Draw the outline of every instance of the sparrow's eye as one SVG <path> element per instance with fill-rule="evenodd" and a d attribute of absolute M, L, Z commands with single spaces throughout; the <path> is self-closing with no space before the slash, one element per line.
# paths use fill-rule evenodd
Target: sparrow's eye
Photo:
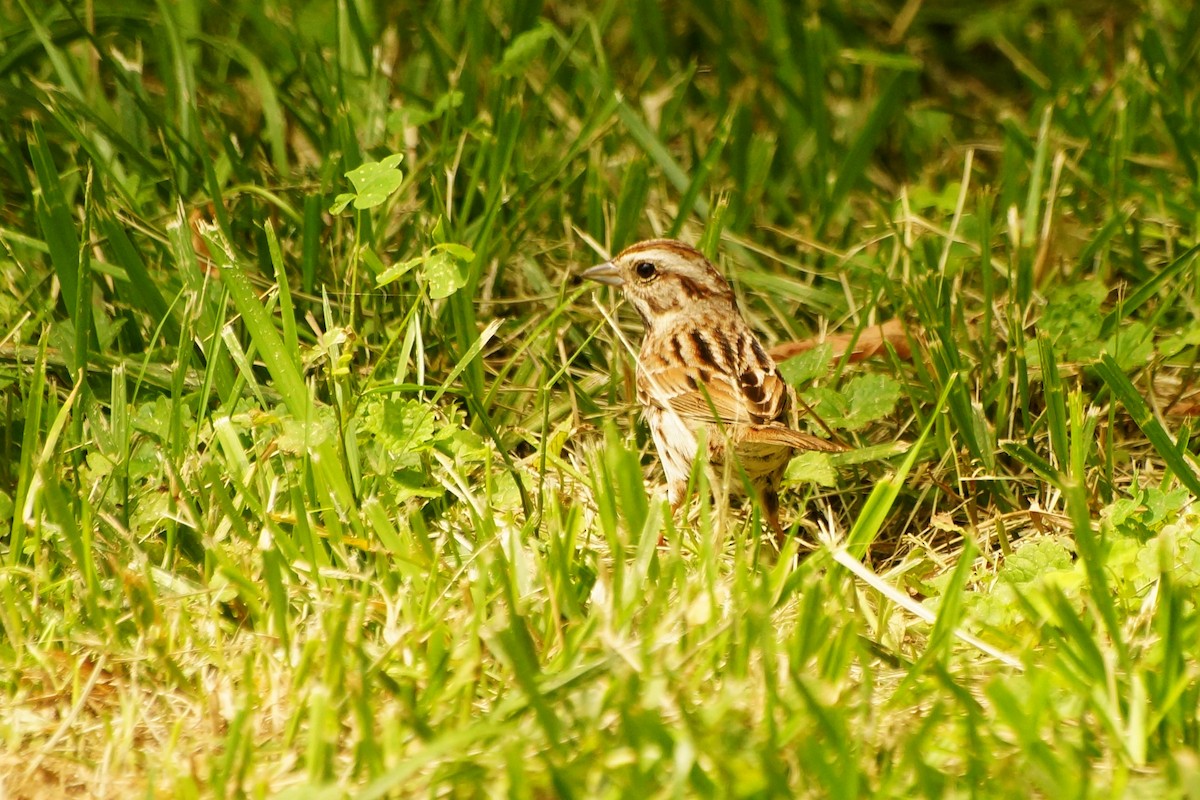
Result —
<path fill-rule="evenodd" d="M 636 263 L 635 270 L 639 278 L 644 280 L 648 280 L 654 277 L 656 273 L 656 268 L 653 263 L 646 261 Z"/>

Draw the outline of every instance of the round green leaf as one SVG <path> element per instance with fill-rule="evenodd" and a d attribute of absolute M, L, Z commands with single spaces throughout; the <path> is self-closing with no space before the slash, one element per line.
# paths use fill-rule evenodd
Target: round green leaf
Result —
<path fill-rule="evenodd" d="M 369 209 L 381 204 L 400 187 L 403 181 L 403 175 L 396 167 L 403 158 L 403 154 L 393 154 L 382 161 L 365 163 L 345 174 L 355 186 L 354 207 L 359 210 Z"/>
<path fill-rule="evenodd" d="M 466 279 L 458 261 L 451 255 L 443 251 L 431 253 L 426 261 L 424 270 L 430 299 L 438 299 L 448 297 L 465 285 Z"/>

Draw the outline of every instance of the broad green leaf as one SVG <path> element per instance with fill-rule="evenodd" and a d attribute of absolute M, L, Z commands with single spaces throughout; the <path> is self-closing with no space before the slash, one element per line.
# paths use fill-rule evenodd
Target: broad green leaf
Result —
<path fill-rule="evenodd" d="M 450 109 L 459 107 L 463 103 L 464 96 L 461 91 L 451 90 L 439 98 L 431 109 L 420 105 L 406 104 L 390 112 L 387 121 L 388 133 L 398 133 L 405 128 L 416 128 L 441 117 Z"/>
<path fill-rule="evenodd" d="M 425 260 L 424 271 L 428 286 L 429 295 L 431 299 L 439 299 L 448 297 L 464 286 L 466 282 L 466 278 L 460 266 L 459 261 L 447 252 L 439 251 L 432 254 Z"/>
<path fill-rule="evenodd" d="M 1058 570 L 1068 570 L 1072 568 L 1072 554 L 1060 540 L 1047 537 L 1032 540 L 1017 548 L 1006 558 L 999 574 L 1005 580 L 1014 584 L 1032 583 L 1044 574 Z"/>
<path fill-rule="evenodd" d="M 1100 332 L 1102 320 L 1101 308 L 1108 293 L 1107 288 L 1099 280 L 1087 280 L 1055 288 L 1048 293 L 1045 309 L 1038 323 L 1039 330 L 1049 335 L 1052 342 L 1065 361 L 1087 360 L 1095 357 L 1100 353 L 1101 343 Z M 1032 366 L 1038 364 L 1036 351 L 1030 353 Z"/>
<path fill-rule="evenodd" d="M 539 56 L 546 42 L 553 36 L 554 30 L 548 23 L 542 21 L 538 25 L 514 38 L 505 51 L 500 64 L 495 67 L 494 74 L 501 76 L 515 76 L 525 69 Z"/>
<path fill-rule="evenodd" d="M 870 423 L 885 417 L 893 411 L 900 395 L 900 386 L 896 381 L 882 374 L 869 374 L 856 377 L 847 383 L 842 392 L 849 402 L 850 409 L 844 420 L 844 427 L 850 430 L 858 430 Z"/>
<path fill-rule="evenodd" d="M 376 285 L 382 286 L 395 281 L 426 260 L 425 256 L 421 256 L 395 264 L 383 270 L 376 278 Z"/>
<path fill-rule="evenodd" d="M 825 487 L 833 487 L 837 485 L 837 473 L 832 465 L 829 454 L 813 451 L 801 453 L 790 461 L 784 475 L 784 484 L 799 483 L 813 483 Z"/>
<path fill-rule="evenodd" d="M 1103 344 L 1103 352 L 1111 355 L 1123 369 L 1132 371 L 1146 366 L 1154 356 L 1154 344 L 1152 331 L 1144 324 L 1137 321 L 1132 321 L 1123 326 Z"/>
<path fill-rule="evenodd" d="M 346 173 L 356 190 L 353 196 L 353 206 L 359 210 L 366 210 L 380 205 L 402 185 L 403 175 L 397 167 L 403 158 L 403 154 L 396 153 L 378 162 L 368 162 Z M 331 211 L 344 209 L 349 196 L 344 194 L 338 196 Z"/>
<path fill-rule="evenodd" d="M 778 364 L 780 374 L 786 382 L 794 386 L 798 386 L 827 373 L 831 362 L 832 346 L 829 342 L 822 342 L 810 350 L 783 361 Z"/>
<path fill-rule="evenodd" d="M 351 193 L 340 193 L 335 198 L 334 202 L 329 209 L 329 214 L 336 215 L 342 213 L 348 205 L 356 199 L 356 195 Z"/>
<path fill-rule="evenodd" d="M 462 262 L 468 262 L 474 259 L 475 255 L 474 251 L 470 248 L 464 245 L 453 243 L 441 243 L 434 247 L 434 251 L 443 251 L 451 255 Z"/>

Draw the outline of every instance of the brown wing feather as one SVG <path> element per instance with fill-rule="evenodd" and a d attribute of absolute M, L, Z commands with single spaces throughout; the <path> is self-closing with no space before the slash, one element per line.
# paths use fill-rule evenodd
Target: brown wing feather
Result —
<path fill-rule="evenodd" d="M 640 397 L 666 409 L 670 409 L 684 419 L 705 422 L 719 421 L 726 424 L 738 424 L 762 422 L 766 420 L 748 400 L 739 386 L 724 375 L 709 373 L 707 383 L 698 382 L 692 369 L 685 367 L 668 367 L 660 369 L 640 371 L 638 378 Z"/>
<path fill-rule="evenodd" d="M 644 342 L 637 375 L 638 400 L 645 407 L 653 407 L 676 414 L 689 428 L 718 422 L 743 443 L 769 445 L 799 450 L 843 451 L 843 446 L 792 429 L 793 392 L 778 373 L 774 364 L 748 329 L 725 332 L 686 327 L 666 331 Z"/>
<path fill-rule="evenodd" d="M 826 440 L 779 425 L 747 425 L 738 427 L 737 433 L 739 440 L 745 443 L 761 443 L 778 444 L 802 451 L 843 452 L 849 449 L 838 443 Z"/>
<path fill-rule="evenodd" d="M 638 377 L 639 400 L 674 412 L 685 420 L 706 423 L 717 421 L 730 427 L 737 438 L 747 443 L 775 444 L 804 451 L 840 452 L 847 449 L 842 445 L 791 429 L 776 421 L 785 416 L 790 403 L 786 384 L 773 374 L 768 374 L 762 399 L 748 397 L 742 387 L 724 376 L 713 376 L 701 389 L 688 368 L 670 367 L 649 371 L 640 371 Z M 773 409 L 778 416 L 767 416 Z"/>
<path fill-rule="evenodd" d="M 747 399 L 752 401 L 757 410 L 757 415 L 764 421 L 786 422 L 792 403 L 792 394 L 788 385 L 773 370 L 769 372 L 760 372 L 759 385 L 755 386 L 749 385 L 743 379 L 743 392 Z"/>
<path fill-rule="evenodd" d="M 706 383 L 698 382 L 694 368 L 674 366 L 639 371 L 638 383 L 642 398 L 648 399 L 665 408 L 669 407 L 682 417 L 706 422 L 716 420 L 727 424 L 760 423 L 784 420 L 791 405 L 787 384 L 776 375 L 759 373 L 754 379 L 747 379 L 748 372 L 738 379 L 718 373 L 705 371 Z"/>

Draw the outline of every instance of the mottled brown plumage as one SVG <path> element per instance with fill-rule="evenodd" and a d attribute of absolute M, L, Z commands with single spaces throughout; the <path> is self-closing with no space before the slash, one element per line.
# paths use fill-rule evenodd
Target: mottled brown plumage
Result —
<path fill-rule="evenodd" d="M 674 240 L 649 240 L 627 248 L 610 261 L 585 271 L 582 276 L 619 287 L 643 320 L 645 333 L 638 359 L 637 394 L 662 463 L 672 505 L 682 502 L 701 438 L 714 479 L 726 490 L 736 494 L 741 484 L 736 468 L 742 468 L 760 495 L 768 523 L 777 534 L 783 534 L 778 517 L 778 485 L 786 464 L 797 450 L 841 451 L 842 446 L 795 430 L 797 416 L 792 388 L 778 375 L 777 367 L 740 315 L 733 292 L 719 271 L 696 249 Z M 735 464 L 726 458 L 732 448 Z"/>

